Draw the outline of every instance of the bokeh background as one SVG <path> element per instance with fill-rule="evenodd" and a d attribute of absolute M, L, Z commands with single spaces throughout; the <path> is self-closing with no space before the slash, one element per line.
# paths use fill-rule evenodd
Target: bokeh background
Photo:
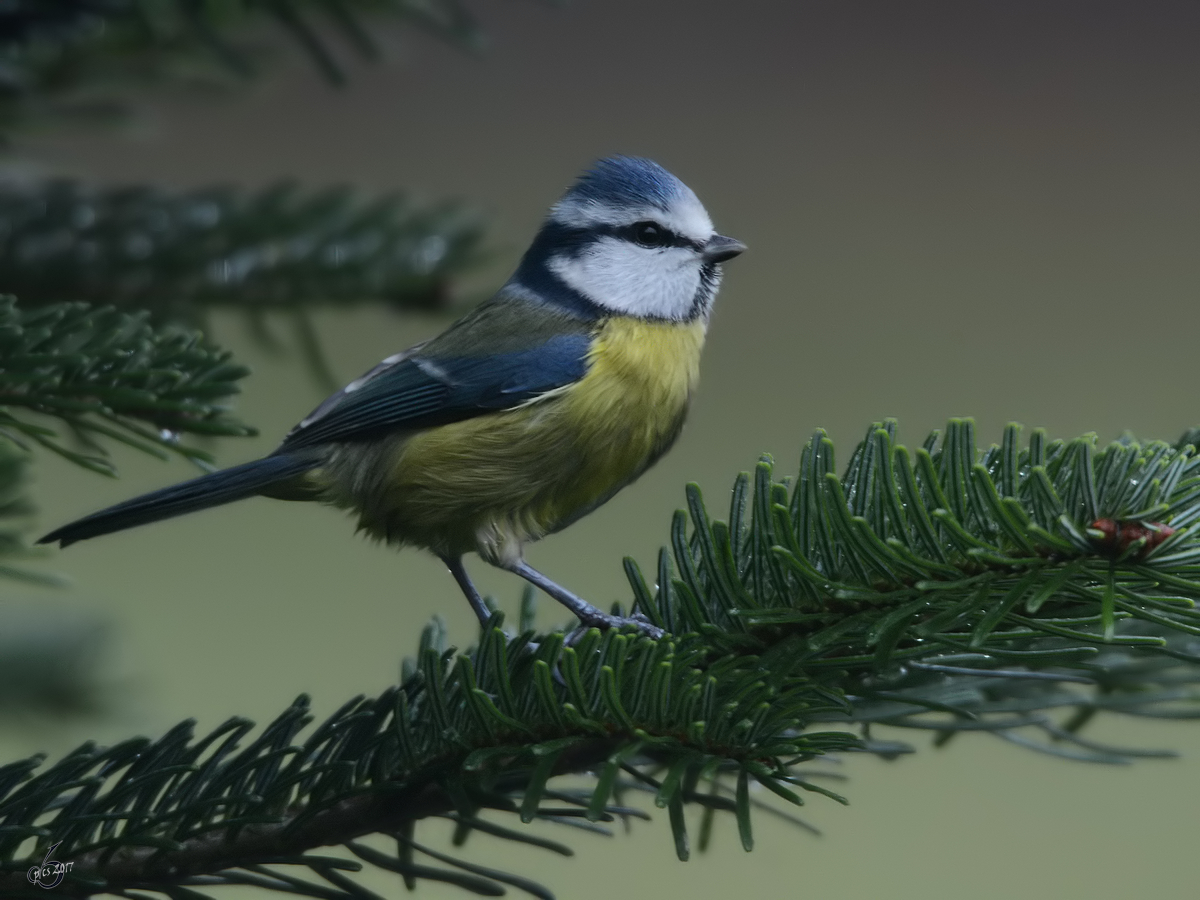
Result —
<path fill-rule="evenodd" d="M 532 563 L 601 604 L 628 597 L 620 558 L 651 564 L 690 479 L 720 511 L 736 473 L 769 451 L 787 473 L 814 427 L 829 429 L 844 459 L 869 423 L 893 415 L 911 445 L 950 416 L 973 415 L 986 442 L 1012 419 L 1069 438 L 1085 432 L 1173 439 L 1200 419 L 1193 377 L 1200 322 L 1200 7 L 1190 3 L 1041 2 L 957 3 L 574 0 L 564 6 L 477 1 L 490 46 L 473 56 L 411 34 L 388 65 L 351 65 L 351 86 L 335 91 L 299 59 L 230 101 L 147 97 L 135 129 L 29 139 L 42 167 L 99 182 L 262 186 L 284 177 L 471 200 L 490 213 L 492 262 L 464 292 L 463 302 L 504 278 L 555 197 L 590 160 L 616 151 L 655 157 L 696 189 L 720 229 L 751 247 L 727 268 L 692 416 L 680 445 L 637 485 L 585 520 L 532 549 Z M 918 754 L 897 760 L 845 759 L 847 810 L 817 797 L 806 810 L 822 838 L 759 817 L 753 854 L 742 853 L 732 820 L 719 823 L 712 851 L 681 865 L 663 815 L 612 839 L 566 834 L 578 853 L 571 861 L 477 837 L 473 860 L 533 875 L 565 898 L 681 896 L 1004 898 L 1195 898 L 1195 875 L 1200 734 L 1195 725 L 1101 720 L 1094 734 L 1124 745 L 1174 746 L 1184 758 L 1113 769 L 1051 759 L 981 736 L 936 751 L 914 733 Z M 29 595 L 29 603 L 102 613 L 112 623 L 108 712 L 90 719 L 6 722 L 0 745 L 7 760 L 40 749 L 57 755 L 84 739 L 155 735 L 189 715 L 208 728 L 237 713 L 263 722 L 305 691 L 323 716 L 356 692 L 375 693 L 394 681 L 423 624 L 437 611 L 460 646 L 473 640 L 473 620 L 457 589 L 436 560 L 368 545 L 337 512 L 258 500 L 81 545 L 50 560 L 76 587 Z M 260 456 L 321 398 L 299 361 L 264 353 L 232 317 L 217 319 L 214 335 L 255 368 L 238 409 L 264 436 L 218 446 L 223 464 Z M 37 492 L 45 528 L 192 472 L 129 454 L 115 483 L 50 460 L 39 461 Z M 382 357 L 441 330 L 449 318 L 368 310 L 318 319 L 337 374 L 351 379 Z M 513 612 L 521 585 L 474 562 L 477 579 Z M 384 896 L 404 895 L 399 881 L 380 874 L 369 883 Z M 423 884 L 418 897 L 460 896 L 455 890 Z"/>

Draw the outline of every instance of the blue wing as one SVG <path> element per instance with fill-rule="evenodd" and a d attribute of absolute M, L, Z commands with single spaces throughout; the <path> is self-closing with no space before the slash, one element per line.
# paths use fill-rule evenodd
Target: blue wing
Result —
<path fill-rule="evenodd" d="M 491 355 L 442 356 L 421 345 L 387 360 L 321 404 L 285 438 L 276 454 L 325 443 L 368 439 L 393 430 L 432 427 L 519 405 L 544 393 L 575 382 L 586 374 L 591 340 L 588 334 L 572 333 L 554 336 L 530 348 Z"/>

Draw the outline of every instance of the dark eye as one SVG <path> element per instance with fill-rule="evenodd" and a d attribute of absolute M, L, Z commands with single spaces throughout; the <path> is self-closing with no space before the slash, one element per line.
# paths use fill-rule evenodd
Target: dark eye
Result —
<path fill-rule="evenodd" d="M 665 246 L 669 241 L 669 234 L 666 229 L 653 222 L 644 221 L 636 223 L 632 226 L 632 235 L 635 242 L 643 247 L 654 248 Z"/>

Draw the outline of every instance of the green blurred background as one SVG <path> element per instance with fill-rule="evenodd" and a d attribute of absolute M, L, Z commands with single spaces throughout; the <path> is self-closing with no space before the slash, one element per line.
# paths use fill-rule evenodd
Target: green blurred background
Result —
<path fill-rule="evenodd" d="M 1065 438 L 1086 432 L 1172 439 L 1200 420 L 1193 384 L 1200 277 L 1200 8 L 1193 3 L 659 2 L 576 0 L 565 6 L 476 2 L 491 45 L 477 57 L 410 35 L 387 66 L 351 66 L 351 87 L 338 92 L 298 60 L 231 101 L 150 100 L 136 130 L 36 138 L 29 145 L 46 168 L 107 184 L 148 181 L 181 188 L 226 181 L 255 188 L 284 176 L 471 199 L 491 214 L 494 262 L 463 295 L 499 284 L 564 186 L 594 158 L 617 151 L 654 157 L 695 188 L 721 230 L 751 247 L 727 268 L 691 419 L 679 446 L 648 475 L 595 514 L 531 550 L 532 563 L 599 603 L 629 597 L 619 561 L 627 554 L 650 566 L 689 479 L 700 482 L 714 512 L 721 511 L 735 475 L 767 450 L 789 472 L 812 428 L 829 429 L 844 459 L 869 422 L 895 415 L 909 444 L 954 415 L 973 415 L 986 442 L 1012 419 Z M 1193 898 L 1200 732 L 1194 725 L 1101 720 L 1094 733 L 1121 744 L 1174 746 L 1185 758 L 1113 769 L 1046 758 L 981 735 L 934 751 L 920 733 L 888 734 L 914 740 L 921 752 L 894 762 L 847 758 L 849 809 L 817 798 L 806 810 L 822 838 L 759 817 L 755 853 L 743 854 L 729 818 L 708 855 L 678 864 L 663 814 L 614 839 L 559 833 L 578 849 L 572 861 L 476 837 L 472 860 L 532 875 L 565 898 L 679 896 L 1006 898 Z M 209 728 L 233 714 L 268 720 L 303 690 L 322 716 L 357 692 L 375 693 L 393 681 L 428 617 L 440 612 L 460 647 L 473 639 L 473 619 L 453 582 L 434 559 L 368 545 L 336 511 L 258 500 L 85 544 L 51 560 L 77 587 L 28 595 L 30 603 L 99 612 L 113 622 L 111 711 L 102 718 L 6 723 L 2 758 L 161 731 L 187 715 Z M 215 336 L 256 369 L 238 409 L 264 436 L 218 446 L 222 464 L 262 455 L 321 398 L 298 360 L 265 354 L 232 317 L 217 319 Z M 193 472 L 126 453 L 119 482 L 41 459 L 36 489 L 45 528 Z M 384 356 L 443 329 L 449 318 L 368 311 L 318 318 L 337 375 L 350 379 Z M 471 560 L 478 581 L 514 612 L 521 585 Z M 387 897 L 404 895 L 399 880 L 379 874 L 368 882 Z M 425 883 L 419 897 L 463 896 Z M 562 618 L 543 602 L 545 623 Z"/>

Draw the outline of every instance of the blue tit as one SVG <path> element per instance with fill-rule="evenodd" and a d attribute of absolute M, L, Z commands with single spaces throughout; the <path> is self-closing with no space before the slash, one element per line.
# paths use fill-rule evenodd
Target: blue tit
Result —
<path fill-rule="evenodd" d="M 723 263 L 744 251 L 743 243 L 716 233 L 703 205 L 686 185 L 651 160 L 620 156 L 602 160 L 577 180 L 554 206 L 510 279 L 495 295 L 436 337 L 389 357 L 319 405 L 266 457 L 128 500 L 61 527 L 39 541 L 67 544 L 257 495 L 283 499 L 320 501 L 353 512 L 362 531 L 387 544 L 425 548 L 443 559 L 482 623 L 491 615 L 461 561 L 472 550 L 490 564 L 518 574 L 565 605 L 587 626 L 612 627 L 629 622 L 606 614 L 531 567 L 523 558 L 524 545 L 563 528 L 595 509 L 648 469 L 677 439 L 698 380 L 699 361 Z"/>

